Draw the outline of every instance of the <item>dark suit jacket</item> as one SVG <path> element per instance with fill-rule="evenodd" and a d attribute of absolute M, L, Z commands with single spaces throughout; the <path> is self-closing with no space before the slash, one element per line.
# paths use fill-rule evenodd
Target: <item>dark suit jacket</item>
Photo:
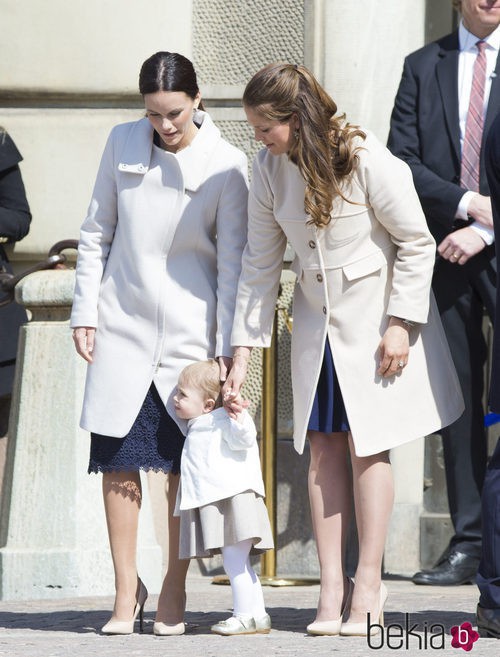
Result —
<path fill-rule="evenodd" d="M 7 133 L 0 131 L 0 270 L 11 271 L 6 252 L 1 244 L 15 242 L 21 240 L 29 231 L 31 216 L 20 171 L 18 164 L 22 158 L 14 143 Z M 0 308 L 0 396 L 11 391 L 13 372 L 13 362 L 16 357 L 17 343 L 19 327 L 26 319 L 26 314 L 23 308 L 14 303 Z M 0 300 L 4 296 L 0 291 Z"/>
<path fill-rule="evenodd" d="M 492 204 L 495 235 L 495 242 L 500 239 L 500 114 L 494 121 L 488 134 L 485 145 L 485 160 L 486 172 L 489 184 Z M 493 352 L 490 391 L 490 407 L 495 413 L 500 413 L 500 287 L 497 281 L 497 295 L 494 338 L 493 343 Z"/>
<path fill-rule="evenodd" d="M 454 215 L 464 191 L 459 185 L 460 173 L 460 135 L 458 97 L 458 65 L 459 51 L 458 30 L 409 55 L 405 60 L 403 72 L 392 115 L 388 146 L 393 153 L 407 162 L 412 170 L 415 185 L 431 230 L 438 243 L 453 229 Z M 492 79 L 487 113 L 483 130 L 483 142 L 496 114 L 500 111 L 500 56 L 495 69 L 497 76 Z M 482 150 L 480 172 L 480 193 L 489 195 L 484 165 L 484 150 Z"/>

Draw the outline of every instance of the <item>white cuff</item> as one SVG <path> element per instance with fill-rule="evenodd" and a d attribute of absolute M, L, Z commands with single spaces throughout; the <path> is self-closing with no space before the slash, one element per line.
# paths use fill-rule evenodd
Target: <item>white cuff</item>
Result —
<path fill-rule="evenodd" d="M 466 221 L 468 218 L 468 207 L 472 199 L 476 194 L 476 192 L 470 191 L 466 191 L 461 198 L 456 211 L 454 219 L 460 219 Z"/>
<path fill-rule="evenodd" d="M 483 225 L 476 221 L 470 224 L 470 228 L 471 228 L 477 232 L 487 245 L 493 244 L 494 240 L 494 230 Z"/>

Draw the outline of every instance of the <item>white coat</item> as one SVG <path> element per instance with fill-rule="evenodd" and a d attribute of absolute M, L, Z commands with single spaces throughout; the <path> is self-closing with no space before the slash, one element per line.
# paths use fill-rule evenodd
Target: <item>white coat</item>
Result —
<path fill-rule="evenodd" d="M 264 498 L 264 490 L 255 425 L 247 411 L 243 411 L 238 421 L 230 418 L 224 408 L 220 408 L 188 421 L 188 430 L 182 453 L 181 464 L 181 481 L 179 489 L 177 507 L 181 510 L 196 508 L 234 496 L 239 493 L 252 490 Z"/>
<path fill-rule="evenodd" d="M 176 418 L 172 399 L 180 371 L 191 362 L 221 355 L 231 356 L 230 336 L 242 251 L 246 240 L 247 166 L 246 155 L 223 139 L 207 113 L 197 111 L 194 122 L 202 124 L 191 144 L 174 155 L 153 145 L 153 129 L 147 119 L 116 126 L 111 133 L 104 151 L 87 217 L 81 228 L 71 326 L 97 327 L 93 363 L 88 366 L 81 425 L 85 430 L 122 438 L 130 429 L 153 380 L 169 413 L 185 432 L 186 422 Z"/>
<path fill-rule="evenodd" d="M 365 141 L 359 140 L 359 165 L 350 183 L 342 191 L 352 202 L 336 198 L 330 224 L 322 229 L 308 224 L 304 208 L 305 182 L 296 166 L 285 155 L 275 156 L 264 150 L 256 155 L 249 201 L 249 231 L 239 286 L 232 340 L 234 346 L 269 346 L 283 256 L 287 239 L 297 254 L 292 267 L 297 275 L 293 306 L 292 358 L 292 378 L 294 413 L 294 445 L 299 454 L 303 452 L 307 428 L 324 353 L 325 339 L 329 340 L 357 455 L 364 456 L 380 452 L 435 431 L 457 419 L 463 411 L 462 395 L 438 314 L 430 290 L 435 254 L 435 243 L 427 227 L 408 166 L 394 156 L 372 135 L 368 134 Z M 420 323 L 411 331 L 409 361 L 401 375 L 386 379 L 377 374 L 380 342 L 391 315 Z"/>

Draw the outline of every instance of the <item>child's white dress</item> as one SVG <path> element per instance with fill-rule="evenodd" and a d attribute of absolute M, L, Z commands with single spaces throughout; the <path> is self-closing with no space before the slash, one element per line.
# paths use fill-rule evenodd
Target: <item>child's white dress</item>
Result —
<path fill-rule="evenodd" d="M 190 421 L 181 459 L 181 477 L 176 512 L 180 517 L 180 558 L 209 557 L 221 551 L 222 547 L 251 538 L 253 542 L 252 554 L 256 554 L 273 548 L 273 539 L 267 510 L 264 501 L 264 491 L 255 426 L 249 414 L 244 410 L 238 422 L 230 418 L 224 408 L 219 408 Z"/>

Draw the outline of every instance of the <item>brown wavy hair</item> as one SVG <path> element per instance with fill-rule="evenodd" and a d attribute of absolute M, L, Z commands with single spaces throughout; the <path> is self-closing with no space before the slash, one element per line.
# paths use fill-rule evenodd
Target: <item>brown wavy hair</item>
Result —
<path fill-rule="evenodd" d="M 334 199 L 339 196 L 346 201 L 341 189 L 344 178 L 351 176 L 358 163 L 357 151 L 360 147 L 353 147 L 353 139 L 357 137 L 364 139 L 366 135 L 361 129 L 346 122 L 344 114 L 337 116 L 337 105 L 305 66 L 282 63 L 274 63 L 266 66 L 256 73 L 247 84 L 243 96 L 243 105 L 252 109 L 267 119 L 287 123 L 296 115 L 299 121 L 298 133 L 288 153 L 289 158 L 297 165 L 306 182 L 304 209 L 311 218 L 309 222 L 321 228 L 329 224 Z"/>

